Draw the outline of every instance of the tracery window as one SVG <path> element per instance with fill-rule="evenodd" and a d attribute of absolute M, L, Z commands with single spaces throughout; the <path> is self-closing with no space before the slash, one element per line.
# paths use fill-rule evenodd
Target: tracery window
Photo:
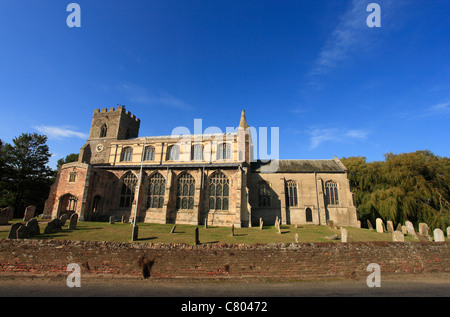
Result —
<path fill-rule="evenodd" d="M 165 187 L 165 180 L 163 176 L 159 173 L 157 173 L 149 178 L 149 185 L 147 203 L 147 208 L 162 208 L 164 203 Z"/>
<path fill-rule="evenodd" d="M 122 207 L 131 207 L 134 197 L 135 188 L 137 183 L 137 178 L 133 173 L 129 172 L 123 177 L 122 182 L 122 186 L 120 198 L 120 202 L 119 206 Z"/>
<path fill-rule="evenodd" d="M 290 180 L 286 182 L 286 188 L 288 205 L 289 207 L 298 206 L 297 191 L 297 182 L 293 181 L 294 180 Z"/>
<path fill-rule="evenodd" d="M 229 210 L 229 189 L 230 183 L 228 178 L 222 173 L 217 173 L 210 179 L 209 194 L 209 210 Z"/>
<path fill-rule="evenodd" d="M 168 145 L 167 156 L 167 160 L 176 161 L 179 159 L 179 146 L 177 145 L 170 145 L 169 147 Z"/>
<path fill-rule="evenodd" d="M 195 180 L 189 173 L 185 173 L 178 179 L 177 194 L 176 205 L 176 209 L 193 209 L 194 207 L 195 184 Z"/>
<path fill-rule="evenodd" d="M 192 148 L 192 160 L 195 161 L 203 161 L 203 152 L 204 148 L 202 144 L 194 144 Z"/>
<path fill-rule="evenodd" d="M 134 150 L 130 147 L 127 147 L 123 148 L 121 156 L 121 161 L 132 161 L 133 151 Z"/>
<path fill-rule="evenodd" d="M 327 205 L 337 205 L 339 204 L 338 187 L 336 182 L 333 181 L 329 181 L 325 183 L 325 192 Z"/>
<path fill-rule="evenodd" d="M 155 158 L 155 148 L 152 146 L 146 146 L 144 150 L 144 155 L 143 160 L 146 161 L 153 161 Z"/>
<path fill-rule="evenodd" d="M 217 160 L 227 160 L 231 158 L 231 145 L 228 143 L 222 143 L 217 145 Z"/>
<path fill-rule="evenodd" d="M 269 185 L 266 182 L 262 181 L 264 182 L 260 182 L 258 188 L 258 206 L 263 207 L 270 207 L 270 198 L 271 196 L 270 189 Z"/>
<path fill-rule="evenodd" d="M 102 138 L 107 136 L 107 126 L 105 122 L 101 127 L 100 132 L 100 136 L 98 137 Z"/>

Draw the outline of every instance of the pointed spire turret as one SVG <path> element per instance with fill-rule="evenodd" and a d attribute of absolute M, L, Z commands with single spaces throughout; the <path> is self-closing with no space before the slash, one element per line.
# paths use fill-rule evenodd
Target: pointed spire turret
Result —
<path fill-rule="evenodd" d="M 239 126 L 239 128 L 241 128 L 245 129 L 249 128 L 245 115 L 245 110 L 242 110 L 241 115 Z"/>

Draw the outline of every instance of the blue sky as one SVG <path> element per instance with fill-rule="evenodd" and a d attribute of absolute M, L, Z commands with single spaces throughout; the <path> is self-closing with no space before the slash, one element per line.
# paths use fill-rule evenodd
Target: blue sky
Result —
<path fill-rule="evenodd" d="M 369 161 L 382 160 L 386 152 L 400 153 L 427 149 L 440 156 L 450 156 L 449 138 L 450 132 L 450 1 L 407 0 L 383 1 L 306 0 L 284 1 L 214 0 L 114 1 L 77 1 L 81 9 L 81 28 L 69 28 L 66 24 L 68 1 L 5 0 L 0 2 L 0 138 L 7 142 L 24 132 L 48 133 L 53 168 L 58 158 L 77 152 L 86 141 L 94 109 L 123 105 L 141 120 L 140 136 L 167 135 L 180 125 L 194 131 L 194 119 L 202 119 L 203 129 L 214 125 L 224 130 L 239 125 L 240 111 L 245 109 L 249 125 L 256 127 L 279 127 L 280 159 L 325 159 L 334 157 L 365 156 Z M 372 2 L 379 3 L 381 10 L 381 28 L 368 28 L 366 6 Z"/>

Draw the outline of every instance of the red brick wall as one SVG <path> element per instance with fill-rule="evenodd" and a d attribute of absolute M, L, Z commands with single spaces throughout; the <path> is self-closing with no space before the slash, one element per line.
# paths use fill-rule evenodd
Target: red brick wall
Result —
<path fill-rule="evenodd" d="M 138 263 L 139 257 L 144 256 L 144 262 L 154 262 L 150 269 L 150 276 L 154 278 L 196 278 L 205 279 L 216 278 L 295 280 L 350 278 L 366 278 L 370 273 L 365 270 L 370 263 L 378 263 L 381 267 L 382 277 L 388 275 L 432 273 L 450 273 L 450 258 L 449 243 L 422 243 L 416 242 L 398 243 L 390 242 L 356 243 L 324 243 L 253 245 L 201 245 L 197 246 L 169 244 L 121 243 L 43 240 L 10 240 L 2 239 L 0 243 L 0 274 L 14 274 L 18 272 L 49 275 L 56 274 L 67 275 L 66 268 L 69 263 L 79 263 L 82 276 L 104 274 L 114 276 L 142 277 L 142 269 Z"/>

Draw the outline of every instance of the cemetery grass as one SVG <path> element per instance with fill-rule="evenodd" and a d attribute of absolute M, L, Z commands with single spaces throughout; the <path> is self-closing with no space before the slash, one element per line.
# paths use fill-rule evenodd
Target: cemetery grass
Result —
<path fill-rule="evenodd" d="M 235 228 L 233 237 L 230 227 L 202 226 L 186 225 L 176 225 L 175 232 L 171 233 L 174 224 L 160 224 L 138 223 L 139 233 L 137 242 L 154 243 L 181 243 L 194 245 L 194 228 L 199 227 L 199 239 L 201 244 L 257 244 L 280 243 L 295 243 L 295 235 L 298 234 L 299 243 L 310 242 L 340 242 L 340 239 L 334 240 L 326 239 L 327 236 L 336 235 L 340 238 L 340 231 L 327 226 L 307 225 L 298 225 L 297 229 L 295 225 L 281 225 L 281 235 L 275 226 L 264 226 L 261 231 L 259 227 L 245 228 Z M 107 222 L 78 222 L 76 230 L 68 230 L 68 221 L 59 232 L 48 234 L 42 234 L 48 220 L 39 220 L 41 234 L 32 239 L 45 239 L 91 241 L 131 242 L 132 224 L 118 222 L 111 224 Z M 372 241 L 393 241 L 390 233 L 378 233 L 374 230 L 347 227 L 350 242 L 355 241 L 367 242 Z M 13 219 L 10 225 L 0 226 L 0 239 L 7 239 L 12 222 L 21 222 L 21 219 Z M 404 241 L 417 241 L 407 234 Z"/>

